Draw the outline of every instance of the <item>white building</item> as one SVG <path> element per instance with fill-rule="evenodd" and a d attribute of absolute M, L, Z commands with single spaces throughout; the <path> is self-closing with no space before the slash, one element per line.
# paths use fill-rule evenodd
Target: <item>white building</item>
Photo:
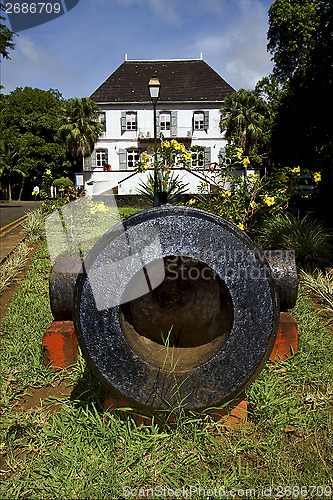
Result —
<path fill-rule="evenodd" d="M 196 150 L 192 155 L 192 161 L 201 167 L 218 161 L 227 143 L 220 131 L 220 109 L 226 96 L 235 90 L 227 83 L 203 60 L 171 60 L 149 61 L 126 60 L 90 97 L 100 106 L 100 120 L 104 126 L 105 132 L 96 144 L 92 156 L 85 160 L 83 176 L 85 188 L 90 196 L 112 191 L 119 194 L 135 194 L 138 184 L 145 179 L 146 173 L 136 174 L 134 167 L 142 152 L 152 148 L 154 144 L 153 109 L 148 90 L 148 82 L 153 75 L 160 80 L 160 93 L 157 105 L 157 136 L 163 135 L 164 139 L 173 138 L 183 143 L 187 148 L 197 146 Z M 202 182 L 201 178 L 183 170 L 176 170 L 184 182 L 189 184 L 189 192 L 195 193 L 198 185 Z M 107 165 L 112 168 L 108 172 Z"/>

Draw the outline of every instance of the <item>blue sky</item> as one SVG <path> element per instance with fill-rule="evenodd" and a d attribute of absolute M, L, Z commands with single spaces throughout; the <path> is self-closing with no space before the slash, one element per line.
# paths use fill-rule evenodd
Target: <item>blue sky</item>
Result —
<path fill-rule="evenodd" d="M 164 59 L 197 59 L 203 53 L 203 59 L 237 90 L 241 88 L 252 88 L 261 77 L 270 73 L 272 69 L 270 55 L 266 52 L 268 20 L 267 12 L 273 0 L 81 0 L 74 8 L 62 16 L 47 23 L 21 32 L 15 39 L 16 47 L 10 54 L 11 60 L 2 61 L 1 79 L 7 93 L 18 87 L 30 86 L 44 89 L 57 88 L 65 98 L 89 96 L 123 62 L 126 52 L 129 60 Z"/>

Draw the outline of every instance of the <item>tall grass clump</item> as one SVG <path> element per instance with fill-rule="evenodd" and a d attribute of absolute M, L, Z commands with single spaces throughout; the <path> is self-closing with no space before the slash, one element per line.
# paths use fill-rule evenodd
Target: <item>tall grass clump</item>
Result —
<path fill-rule="evenodd" d="M 8 257 L 1 265 L 0 270 L 0 292 L 2 292 L 15 278 L 17 274 L 23 267 L 28 258 L 29 250 L 26 244 L 23 242 L 18 245 L 18 246 L 13 254 Z"/>
<path fill-rule="evenodd" d="M 37 209 L 28 213 L 26 219 L 23 223 L 22 226 L 26 235 L 27 235 L 31 243 L 35 243 L 43 239 L 45 235 L 45 214 L 41 208 L 37 208 Z"/>
<path fill-rule="evenodd" d="M 300 268 L 310 272 L 329 261 L 331 251 L 330 244 L 322 223 L 316 220 L 309 213 L 303 217 L 297 216 L 290 214 L 281 214 L 273 217 L 267 217 L 263 220 L 261 225 L 257 230 L 254 236 L 255 241 L 260 248 L 265 249 L 281 249 L 294 250 L 298 268 Z"/>
<path fill-rule="evenodd" d="M 318 270 L 312 274 L 301 271 L 300 276 L 300 280 L 304 287 L 306 291 L 311 293 L 317 297 L 323 306 L 321 310 L 327 313 L 332 317 L 330 321 L 333 321 L 333 271 L 327 272 L 325 273 L 319 270 Z"/>

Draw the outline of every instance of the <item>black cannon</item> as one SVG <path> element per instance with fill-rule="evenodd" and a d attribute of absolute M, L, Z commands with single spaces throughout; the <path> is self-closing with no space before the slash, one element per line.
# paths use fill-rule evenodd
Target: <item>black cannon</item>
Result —
<path fill-rule="evenodd" d="M 261 252 L 244 232 L 220 217 L 198 209 L 166 205 L 137 213 L 110 229 L 96 244 L 83 263 L 72 263 L 65 257 L 56 262 L 51 272 L 50 283 L 51 308 L 56 319 L 73 319 L 77 338 L 83 353 L 92 371 L 115 397 L 126 398 L 135 405 L 154 410 L 171 408 L 181 403 L 188 409 L 198 410 L 219 405 L 239 395 L 258 375 L 269 357 L 275 341 L 281 308 L 290 308 L 294 306 L 297 294 L 297 277 L 294 254 L 286 251 Z M 67 271 L 60 264 L 66 261 Z"/>

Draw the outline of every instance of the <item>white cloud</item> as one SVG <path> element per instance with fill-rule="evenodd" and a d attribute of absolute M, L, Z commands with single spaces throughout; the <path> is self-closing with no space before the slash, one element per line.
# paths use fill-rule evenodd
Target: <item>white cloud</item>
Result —
<path fill-rule="evenodd" d="M 224 68 L 223 75 L 230 83 L 237 88 L 241 87 L 252 88 L 261 77 L 271 72 L 272 66 L 269 55 L 266 50 L 267 41 L 266 36 L 268 26 L 267 15 L 267 10 L 260 0 L 241 0 L 236 4 L 238 10 L 231 23 L 224 26 L 222 34 L 211 34 L 197 40 L 191 47 L 203 52 L 204 56 L 218 57 L 223 63 Z"/>

